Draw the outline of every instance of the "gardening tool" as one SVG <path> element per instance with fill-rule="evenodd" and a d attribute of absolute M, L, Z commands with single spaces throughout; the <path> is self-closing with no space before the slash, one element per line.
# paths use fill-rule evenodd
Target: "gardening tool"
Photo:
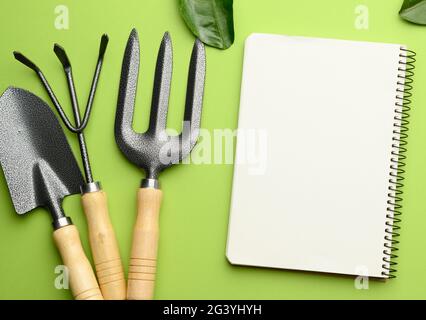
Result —
<path fill-rule="evenodd" d="M 162 192 L 159 187 L 158 176 L 161 171 L 182 160 L 189 154 L 196 143 L 198 138 L 200 125 L 205 77 L 205 52 L 204 45 L 197 39 L 194 45 L 190 61 L 183 129 L 181 134 L 176 136 L 169 136 L 165 130 L 172 71 L 172 44 L 169 34 L 165 33 L 159 50 L 156 67 L 149 127 L 145 133 L 137 133 L 132 130 L 132 123 L 139 68 L 139 43 L 137 31 L 133 29 L 128 40 L 124 55 L 116 115 L 115 130 L 116 141 L 120 149 L 129 160 L 146 171 L 146 178 L 142 180 L 137 196 L 138 202 L 138 213 L 134 229 L 128 277 L 127 299 L 153 299 L 157 259 L 157 254 L 159 231 L 158 220 L 162 196 Z"/>
<path fill-rule="evenodd" d="M 80 117 L 80 111 L 73 79 L 71 64 L 65 51 L 62 47 L 57 44 L 54 45 L 54 51 L 58 58 L 62 64 L 66 77 L 69 91 L 71 98 L 73 113 L 76 126 L 73 126 L 63 110 L 47 80 L 39 68 L 31 61 L 19 52 L 14 52 L 15 58 L 22 63 L 35 71 L 39 77 L 49 96 L 65 125 L 70 131 L 77 134 L 79 143 L 82 160 L 85 176 L 85 182 L 81 185 L 82 203 L 88 223 L 89 233 L 89 238 L 94 260 L 99 283 L 104 298 L 108 300 L 122 300 L 126 298 L 126 284 L 118 246 L 115 234 L 110 221 L 108 210 L 106 193 L 102 190 L 100 182 L 94 181 L 91 168 L 85 139 L 83 131 L 88 123 L 108 41 L 108 37 L 103 35 L 101 41 L 97 63 L 83 120 Z"/>
<path fill-rule="evenodd" d="M 64 196 L 78 193 L 83 180 L 80 170 L 60 125 L 55 116 L 46 103 L 31 93 L 22 89 L 9 87 L 0 98 L 0 161 L 17 214 L 24 214 L 38 207 L 44 207 L 50 211 L 53 221 L 54 232 L 53 237 L 63 260 L 69 271 L 70 286 L 75 299 L 82 300 L 101 300 L 102 296 L 91 266 L 83 251 L 77 229 L 72 223 L 71 219 L 65 215 L 61 206 Z"/>

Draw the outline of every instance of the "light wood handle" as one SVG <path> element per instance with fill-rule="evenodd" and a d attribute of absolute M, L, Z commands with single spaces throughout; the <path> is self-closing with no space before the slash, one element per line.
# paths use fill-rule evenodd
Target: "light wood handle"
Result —
<path fill-rule="evenodd" d="M 97 281 L 91 266 L 83 250 L 77 228 L 73 225 L 69 225 L 54 231 L 53 236 L 54 240 L 62 258 L 64 265 L 68 268 L 69 276 L 69 282 L 72 293 L 76 300 L 103 300 Z"/>
<path fill-rule="evenodd" d="M 159 214 L 162 197 L 162 191 L 154 188 L 141 188 L 138 192 L 138 212 L 136 221 L 133 232 L 133 240 L 130 259 L 128 277 L 128 285 L 127 300 L 149 300 L 153 299 L 154 293 L 157 260 L 157 256 L 159 233 Z"/>
<path fill-rule="evenodd" d="M 126 285 L 125 278 L 117 241 L 109 216 L 108 209 L 107 196 L 104 191 L 85 193 L 82 197 L 82 205 L 87 219 L 89 232 L 89 239 L 95 266 L 97 276 L 102 294 L 105 300 L 126 300 Z"/>

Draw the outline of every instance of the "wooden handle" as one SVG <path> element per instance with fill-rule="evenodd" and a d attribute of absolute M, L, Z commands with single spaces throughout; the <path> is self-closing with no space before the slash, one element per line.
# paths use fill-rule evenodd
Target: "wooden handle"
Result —
<path fill-rule="evenodd" d="M 85 193 L 82 197 L 82 203 L 88 223 L 89 235 L 89 239 L 95 265 L 98 280 L 103 297 L 107 300 L 126 300 L 126 285 L 123 268 L 121 260 L 118 246 L 115 234 L 111 223 L 109 217 L 106 192 L 101 191 Z"/>
<path fill-rule="evenodd" d="M 128 276 L 128 285 L 127 300 L 149 300 L 153 299 L 154 292 L 157 261 L 157 254 L 159 234 L 159 214 L 162 197 L 162 191 L 154 188 L 141 188 L 138 192 L 138 212 L 136 221 L 133 232 L 133 239 Z"/>
<path fill-rule="evenodd" d="M 77 300 L 103 300 L 100 290 L 91 266 L 83 250 L 77 228 L 73 225 L 69 225 L 54 231 L 53 236 L 54 240 L 62 258 L 64 265 L 68 267 L 70 287 L 74 297 Z"/>

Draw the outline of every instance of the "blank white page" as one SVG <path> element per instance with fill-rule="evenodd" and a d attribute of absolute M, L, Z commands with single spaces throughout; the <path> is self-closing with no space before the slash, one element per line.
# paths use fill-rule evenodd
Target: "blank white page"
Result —
<path fill-rule="evenodd" d="M 398 75 L 401 45 L 259 34 L 253 34 L 246 39 L 237 142 L 227 248 L 227 257 L 232 264 L 257 266 L 379 277 L 385 278 L 383 264 L 390 166 Z M 249 133 L 254 129 L 268 137 L 266 147 L 257 149 L 266 152 L 263 170 L 253 170 L 253 163 L 247 163 Z"/>

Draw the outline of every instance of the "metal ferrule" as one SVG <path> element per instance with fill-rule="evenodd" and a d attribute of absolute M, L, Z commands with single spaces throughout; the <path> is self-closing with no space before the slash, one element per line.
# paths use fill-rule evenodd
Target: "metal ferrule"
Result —
<path fill-rule="evenodd" d="M 158 180 L 156 179 L 142 179 L 140 187 L 143 188 L 149 188 L 160 189 L 160 185 Z"/>
<path fill-rule="evenodd" d="M 82 194 L 83 194 L 95 192 L 101 191 L 102 189 L 101 183 L 98 181 L 96 182 L 87 183 L 85 184 L 80 186 L 81 195 Z"/>
<path fill-rule="evenodd" d="M 61 217 L 61 218 L 54 220 L 52 223 L 54 230 L 60 229 L 60 228 L 68 226 L 73 224 L 71 218 L 69 217 Z"/>

